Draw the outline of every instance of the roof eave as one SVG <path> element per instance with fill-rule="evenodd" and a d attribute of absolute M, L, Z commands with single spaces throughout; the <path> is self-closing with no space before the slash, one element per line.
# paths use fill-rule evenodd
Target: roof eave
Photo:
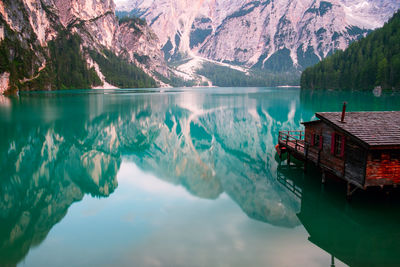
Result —
<path fill-rule="evenodd" d="M 372 150 L 390 150 L 394 149 L 396 150 L 400 149 L 400 144 L 386 144 L 388 145 L 384 144 L 386 145 L 371 145 L 370 148 Z"/>
<path fill-rule="evenodd" d="M 321 120 L 315 120 L 313 121 L 301 122 L 301 124 L 305 125 L 317 123 L 321 122 Z"/>

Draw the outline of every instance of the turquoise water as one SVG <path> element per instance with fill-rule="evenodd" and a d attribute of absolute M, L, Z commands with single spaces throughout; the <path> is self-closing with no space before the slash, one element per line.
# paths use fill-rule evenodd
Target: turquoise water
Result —
<path fill-rule="evenodd" d="M 305 175 L 301 168 L 286 168 L 276 157 L 274 148 L 279 130 L 301 129 L 301 122 L 313 119 L 316 111 L 340 111 L 343 101 L 348 101 L 348 110 L 400 110 L 400 94 L 386 93 L 376 97 L 372 92 L 321 92 L 301 91 L 295 88 L 209 88 L 177 89 L 69 91 L 65 92 L 22 94 L 18 97 L 0 99 L 0 266 L 326 266 L 365 266 L 395 266 L 400 264 L 399 193 L 357 193 L 351 203 L 345 202 L 345 185 L 331 180 L 322 188 L 318 171 L 312 169 Z"/>

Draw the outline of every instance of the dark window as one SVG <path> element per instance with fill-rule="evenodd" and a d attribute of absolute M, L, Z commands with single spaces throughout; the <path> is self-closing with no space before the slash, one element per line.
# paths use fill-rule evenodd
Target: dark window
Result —
<path fill-rule="evenodd" d="M 344 155 L 341 153 L 343 152 L 342 149 L 343 149 L 342 145 L 343 139 L 341 135 L 337 134 L 335 136 L 335 154 L 336 156 L 340 156 Z"/>
<path fill-rule="evenodd" d="M 331 136 L 331 154 L 340 157 L 344 157 L 345 143 L 346 140 L 344 135 L 339 134 L 334 132 Z"/>
<path fill-rule="evenodd" d="M 400 160 L 400 151 L 392 151 L 391 153 L 390 151 L 390 156 L 391 160 Z"/>
<path fill-rule="evenodd" d="M 371 153 L 371 157 L 372 161 L 381 161 L 381 157 L 382 155 L 381 151 L 372 151 Z"/>
<path fill-rule="evenodd" d="M 319 147 L 320 145 L 320 140 L 321 142 L 320 138 L 320 135 L 315 135 L 314 139 L 315 137 L 314 142 L 314 146 L 315 146 Z"/>

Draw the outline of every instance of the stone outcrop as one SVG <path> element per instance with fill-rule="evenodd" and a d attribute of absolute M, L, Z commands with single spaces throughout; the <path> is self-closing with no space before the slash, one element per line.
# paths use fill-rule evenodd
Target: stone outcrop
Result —
<path fill-rule="evenodd" d="M 7 72 L 3 72 L 5 73 L 0 74 L 0 95 L 4 94 L 7 89 L 8 89 L 9 85 L 9 80 L 10 74 Z"/>
<path fill-rule="evenodd" d="M 157 36 L 144 20 L 133 18 L 121 22 L 119 28 L 120 35 L 119 33 L 117 42 L 121 45 L 121 49 L 126 52 L 129 59 L 137 65 L 153 73 L 155 72 L 160 74 L 165 77 L 169 76 L 167 64 L 164 59 L 164 55 L 161 49 L 162 47 L 160 42 Z"/>

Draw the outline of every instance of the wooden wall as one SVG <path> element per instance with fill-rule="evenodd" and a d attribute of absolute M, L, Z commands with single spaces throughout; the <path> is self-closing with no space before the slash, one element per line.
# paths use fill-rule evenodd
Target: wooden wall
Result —
<path fill-rule="evenodd" d="M 345 169 L 345 175 L 346 179 L 356 182 L 362 186 L 365 184 L 366 164 L 367 157 L 368 153 L 367 149 L 361 146 L 351 138 L 348 137 L 346 140 L 345 149 L 345 158 L 346 162 Z"/>
<path fill-rule="evenodd" d="M 381 160 L 373 160 L 371 152 L 368 156 L 366 175 L 366 186 L 374 186 L 387 185 L 400 184 L 400 159 L 391 159 L 390 155 L 390 151 L 386 150 L 381 152 Z"/>
<path fill-rule="evenodd" d="M 319 162 L 320 167 L 333 173 L 338 177 L 353 181 L 361 186 L 364 186 L 365 170 L 367 155 L 367 151 L 350 137 L 345 135 L 339 131 L 335 131 L 334 128 L 321 121 L 305 125 L 305 141 L 310 144 L 312 143 L 312 134 L 322 134 L 322 143 L 323 141 L 322 149 L 316 146 L 310 147 L 309 151 L 310 153 L 310 158 L 313 162 L 318 163 L 318 153 L 320 153 Z M 331 139 L 334 132 L 338 134 L 342 134 L 345 138 L 344 157 L 333 155 L 331 151 Z"/>
<path fill-rule="evenodd" d="M 322 134 L 322 140 L 323 144 L 321 149 L 315 146 L 310 148 L 310 150 L 317 154 L 320 149 L 319 165 L 324 168 L 332 172 L 339 177 L 343 177 L 344 165 L 344 158 L 338 157 L 331 154 L 331 136 L 334 131 L 333 128 L 322 122 L 317 123 L 306 125 L 305 132 L 305 139 L 307 143 L 311 144 L 312 133 L 318 134 Z"/>

